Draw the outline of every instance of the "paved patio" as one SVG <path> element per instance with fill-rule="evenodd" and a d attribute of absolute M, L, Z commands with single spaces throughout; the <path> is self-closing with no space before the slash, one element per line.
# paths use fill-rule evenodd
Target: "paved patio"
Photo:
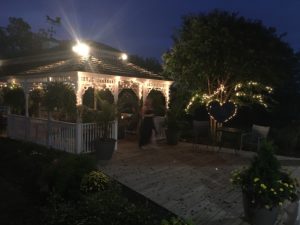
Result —
<path fill-rule="evenodd" d="M 240 225 L 247 224 L 242 219 L 243 212 L 242 203 L 241 192 L 233 188 L 229 181 L 231 171 L 237 168 L 248 165 L 250 158 L 248 154 L 233 154 L 233 150 L 223 150 L 226 152 L 216 152 L 203 146 L 197 149 L 191 144 L 185 143 L 181 143 L 177 146 L 169 146 L 165 144 L 160 144 L 157 149 L 139 150 L 135 142 L 121 141 L 119 144 L 118 150 L 114 155 L 112 160 L 106 163 L 100 163 L 99 167 L 106 173 L 126 185 L 149 198 L 183 218 L 190 219 L 197 225 Z M 283 164 L 290 165 L 288 169 L 292 171 L 295 176 L 300 177 L 300 160 L 287 159 L 283 159 Z"/>

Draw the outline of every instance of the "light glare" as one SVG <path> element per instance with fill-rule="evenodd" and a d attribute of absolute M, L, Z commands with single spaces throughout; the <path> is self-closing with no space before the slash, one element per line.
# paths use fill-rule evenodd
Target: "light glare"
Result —
<path fill-rule="evenodd" d="M 128 55 L 124 53 L 122 53 L 121 58 L 123 61 L 127 60 L 128 59 Z"/>
<path fill-rule="evenodd" d="M 74 46 L 73 45 L 72 50 L 77 54 L 83 57 L 88 57 L 90 52 L 90 48 L 87 44 L 79 42 Z"/>

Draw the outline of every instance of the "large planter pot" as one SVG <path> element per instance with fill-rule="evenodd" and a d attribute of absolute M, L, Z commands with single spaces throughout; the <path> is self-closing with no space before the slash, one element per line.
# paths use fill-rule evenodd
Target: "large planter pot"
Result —
<path fill-rule="evenodd" d="M 259 208 L 252 205 L 254 204 L 251 204 L 250 200 L 247 195 L 248 194 L 243 193 L 243 204 L 245 217 L 248 222 L 252 225 L 274 225 L 276 221 L 279 212 L 279 208 L 277 207 L 275 207 L 270 210 L 263 208 Z"/>
<path fill-rule="evenodd" d="M 179 140 L 180 135 L 180 131 L 177 130 L 167 129 L 165 133 L 166 133 L 166 139 L 168 144 L 171 145 L 177 145 Z"/>
<path fill-rule="evenodd" d="M 112 157 L 115 147 L 116 140 L 114 139 L 98 139 L 94 141 L 94 143 L 96 158 L 99 160 L 110 160 Z"/>
<path fill-rule="evenodd" d="M 299 207 L 300 201 L 296 201 L 290 204 L 285 208 L 286 216 L 285 224 L 294 224 L 292 225 L 300 224 L 300 211 Z M 299 216 L 298 218 L 298 214 L 299 212 Z"/>

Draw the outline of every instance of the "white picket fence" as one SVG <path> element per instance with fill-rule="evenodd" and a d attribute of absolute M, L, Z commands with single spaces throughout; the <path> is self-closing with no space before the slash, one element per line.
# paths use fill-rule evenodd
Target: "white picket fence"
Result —
<path fill-rule="evenodd" d="M 16 115 L 9 114 L 7 118 L 7 133 L 9 138 L 20 140 L 27 141 L 46 146 L 52 148 L 61 150 L 72 153 L 88 153 L 94 151 L 93 142 L 95 139 L 101 136 L 102 126 L 94 123 L 71 123 L 53 120 L 42 119 L 32 118 Z M 109 137 L 117 140 L 117 121 L 109 123 Z"/>

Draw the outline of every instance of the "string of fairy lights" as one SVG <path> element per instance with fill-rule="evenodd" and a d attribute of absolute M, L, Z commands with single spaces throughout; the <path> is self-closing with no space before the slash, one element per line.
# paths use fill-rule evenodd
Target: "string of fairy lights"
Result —
<path fill-rule="evenodd" d="M 265 100 L 264 95 L 261 94 L 247 93 L 242 89 L 248 89 L 252 90 L 256 88 L 256 89 L 260 89 L 260 92 L 264 92 L 268 94 L 270 94 L 273 92 L 273 88 L 272 88 L 269 86 L 264 86 L 261 84 L 257 82 L 249 81 L 249 82 L 245 84 L 239 83 L 237 85 L 236 84 L 234 89 L 235 91 L 235 96 L 238 97 L 247 97 L 258 103 L 262 105 L 266 108 L 268 108 L 268 105 Z"/>
<path fill-rule="evenodd" d="M 225 87 L 222 83 L 211 95 L 205 94 L 200 95 L 202 94 L 197 93 L 193 96 L 192 97 L 187 106 L 185 109 L 185 111 L 189 111 L 189 110 L 196 100 L 199 100 L 200 102 L 200 103 L 208 105 L 212 100 L 216 99 L 217 96 L 221 93 L 226 93 Z"/>
<path fill-rule="evenodd" d="M 236 104 L 233 102 L 229 100 L 228 102 L 229 102 L 233 103 L 234 107 L 234 111 L 233 111 L 232 115 L 231 115 L 223 121 L 225 123 L 235 117 L 237 113 L 238 108 Z M 211 119 L 216 120 L 212 114 L 211 115 L 210 110 L 208 110 L 208 111 L 208 114 Z M 208 109 L 211 107 L 210 103 L 211 103 L 210 101 L 207 105 L 207 107 Z M 220 105 L 222 105 L 221 102 Z"/>
<path fill-rule="evenodd" d="M 228 102 L 232 102 L 235 106 L 235 111 L 233 115 L 228 118 L 225 122 L 231 119 L 235 116 L 236 116 L 237 110 L 237 103 L 239 98 L 241 98 L 245 97 L 251 100 L 260 104 L 266 108 L 268 108 L 268 105 L 266 101 L 265 96 L 263 93 L 270 94 L 273 92 L 273 88 L 269 86 L 265 86 L 257 82 L 253 81 L 250 81 L 243 84 L 244 83 L 239 83 L 234 86 L 234 92 Z M 227 91 L 225 86 L 221 83 L 220 85 L 213 93 L 209 95 L 205 93 L 203 94 L 197 93 L 192 96 L 190 100 L 185 109 L 187 113 L 191 108 L 195 102 L 198 102 L 207 106 L 205 107 L 209 107 L 209 104 L 213 101 L 218 101 L 221 106 L 225 103 L 224 98 L 220 97 L 226 95 Z M 257 89 L 259 93 L 257 93 L 252 90 Z"/>

